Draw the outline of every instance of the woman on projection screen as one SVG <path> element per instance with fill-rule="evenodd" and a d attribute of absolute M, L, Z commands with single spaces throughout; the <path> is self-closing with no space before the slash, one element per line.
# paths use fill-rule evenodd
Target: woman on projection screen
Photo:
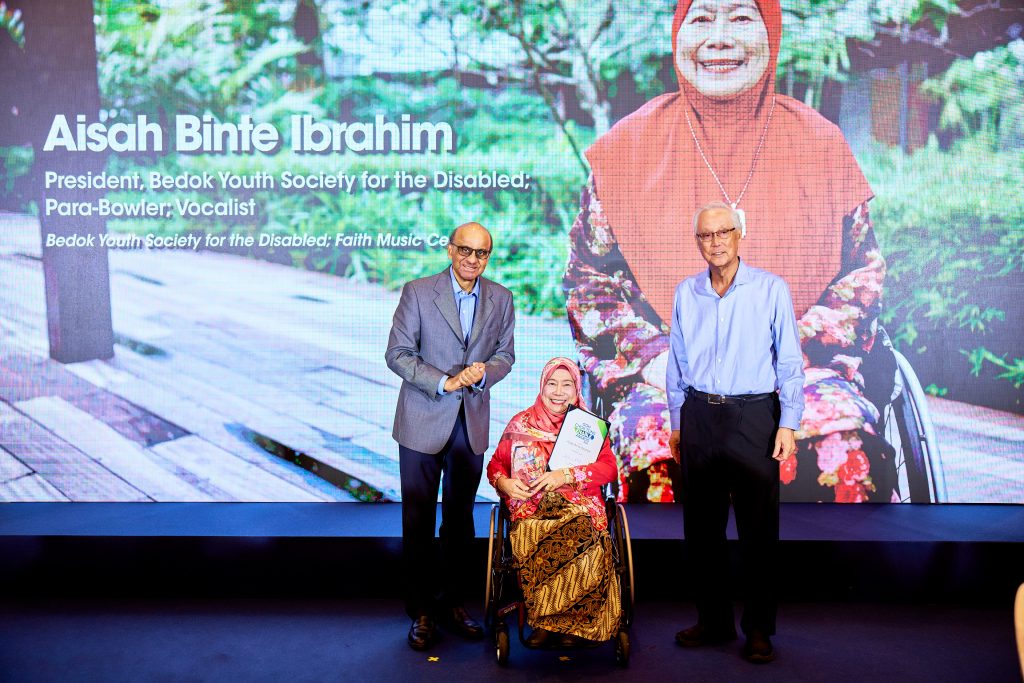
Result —
<path fill-rule="evenodd" d="M 869 216 L 870 188 L 839 129 L 807 105 L 774 91 L 783 16 L 778 0 L 682 0 L 677 6 L 672 27 L 673 55 L 680 91 L 661 95 L 622 120 L 586 151 L 593 172 L 581 196 L 581 208 L 571 231 L 570 257 L 564 281 L 568 315 L 594 404 L 612 422 L 612 450 L 620 456 L 620 500 L 672 501 L 677 468 L 668 448 L 670 425 L 664 389 L 669 326 L 675 285 L 706 266 L 693 244 L 690 218 L 699 206 L 719 198 L 745 214 L 744 260 L 785 278 L 791 290 L 799 324 L 805 367 L 805 410 L 796 454 L 781 465 L 782 500 L 857 502 L 893 500 L 897 480 L 892 449 L 878 434 L 879 411 L 865 393 L 889 395 L 895 364 L 875 335 L 886 268 Z"/>

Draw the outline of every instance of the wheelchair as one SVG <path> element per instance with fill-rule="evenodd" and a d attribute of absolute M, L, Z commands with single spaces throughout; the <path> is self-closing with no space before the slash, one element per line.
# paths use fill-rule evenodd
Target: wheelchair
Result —
<path fill-rule="evenodd" d="M 879 326 L 878 335 L 881 342 L 894 356 L 896 368 L 894 385 L 888 403 L 878 406 L 881 417 L 879 427 L 880 435 L 896 449 L 897 491 L 901 502 L 922 503 L 946 503 L 948 499 L 938 442 L 928 408 L 927 397 L 910 363 L 904 355 L 896 350 L 885 330 Z"/>
<path fill-rule="evenodd" d="M 485 626 L 492 635 L 497 664 L 505 666 L 510 656 L 511 641 L 506 617 L 515 614 L 520 643 L 527 648 L 532 648 L 526 641 L 524 630 L 527 618 L 525 602 L 520 589 L 516 560 L 511 551 L 509 514 L 504 504 L 500 502 L 491 507 L 485 594 Z M 626 509 L 611 496 L 606 496 L 605 505 L 615 573 L 620 583 L 622 615 L 619 630 L 611 641 L 614 645 L 615 660 L 622 667 L 628 666 L 630 655 L 629 627 L 632 622 L 634 607 L 634 580 L 632 551 Z M 595 647 L 601 643 L 588 644 L 581 647 Z"/>

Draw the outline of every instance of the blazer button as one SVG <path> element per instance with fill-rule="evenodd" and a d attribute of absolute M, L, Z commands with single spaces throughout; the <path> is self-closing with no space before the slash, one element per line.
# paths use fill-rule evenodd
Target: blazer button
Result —
<path fill-rule="evenodd" d="M 459 401 L 461 401 L 462 397 L 462 395 L 460 394 L 456 396 L 456 400 Z"/>

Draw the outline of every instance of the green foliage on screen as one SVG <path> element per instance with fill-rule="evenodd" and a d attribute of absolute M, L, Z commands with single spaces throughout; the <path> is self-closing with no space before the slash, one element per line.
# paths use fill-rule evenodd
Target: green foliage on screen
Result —
<path fill-rule="evenodd" d="M 1024 264 L 1024 207 L 1020 200 L 1020 181 L 1024 165 L 1024 148 L 993 151 L 991 136 L 979 134 L 961 141 L 950 151 L 942 151 L 934 141 L 909 156 L 893 149 L 875 151 L 859 160 L 877 195 L 871 205 L 874 224 L 888 267 L 882 320 L 898 347 L 913 358 L 915 351 L 923 351 L 950 330 L 973 341 L 962 349 L 964 369 L 976 375 L 987 362 L 1000 369 L 999 379 L 1011 381 L 1018 390 L 1022 384 L 1022 361 L 1006 354 L 1007 349 L 990 350 L 993 332 L 1004 333 L 1008 306 L 1018 310 Z"/>
<path fill-rule="evenodd" d="M 451 156 L 378 155 L 327 157 L 312 155 L 112 157 L 109 170 L 120 173 L 134 170 L 263 172 L 432 173 L 442 167 L 456 172 L 521 171 L 532 175 L 535 190 L 527 193 L 385 192 L 374 194 L 257 192 L 260 220 L 247 224 L 174 220 L 149 222 L 111 221 L 111 229 L 144 232 L 268 232 L 281 234 L 442 233 L 467 219 L 479 220 L 499 235 L 488 273 L 512 288 L 523 312 L 563 317 L 561 285 L 569 231 L 587 171 L 580 152 L 611 123 L 608 112 L 625 85 L 645 99 L 671 86 L 669 25 L 675 2 L 464 2 L 456 0 L 322 3 L 320 14 L 322 39 L 311 46 L 296 40 L 291 22 L 294 3 L 140 2 L 127 7 L 112 0 L 97 0 L 97 37 L 104 108 L 113 116 L 149 115 L 162 122 L 175 113 L 212 113 L 226 121 L 246 113 L 286 130 L 286 117 L 298 113 L 353 119 L 407 112 L 418 119 L 458 121 L 459 151 Z M 966 372 L 996 367 L 999 380 L 1021 388 L 1024 362 L 992 344 L 992 333 L 1006 323 L 1006 304 L 985 293 L 1020 284 L 1024 249 L 1024 209 L 1019 196 L 1024 163 L 1024 41 L 956 61 L 922 87 L 941 104 L 940 128 L 962 137 L 950 150 L 933 143 L 911 154 L 879 147 L 859 156 L 876 194 L 871 210 L 889 268 L 882 321 L 899 347 L 913 356 L 946 330 L 957 330 L 975 341 L 959 350 Z M 802 93 L 805 101 L 817 107 L 825 81 L 844 81 L 849 70 L 848 39 L 867 40 L 925 22 L 940 31 L 957 6 L 949 0 L 786 0 L 783 4 L 785 37 L 778 64 L 779 89 Z M 302 67 L 298 56 L 308 49 L 358 64 L 358 49 L 329 39 L 332 28 L 350 26 L 365 31 L 383 16 L 410 33 L 447 26 L 462 49 L 461 73 L 479 75 L 489 84 L 470 86 L 446 70 L 407 70 L 383 76 L 353 72 L 332 79 L 319 67 Z M 254 250 L 250 255 L 396 288 L 411 278 L 439 271 L 447 259 L 444 250 L 329 249 L 325 250 Z M 594 126 L 583 126 L 561 112 L 554 97 L 557 83 L 571 84 Z M 496 35 L 508 41 L 503 64 L 492 64 L 467 48 Z"/>

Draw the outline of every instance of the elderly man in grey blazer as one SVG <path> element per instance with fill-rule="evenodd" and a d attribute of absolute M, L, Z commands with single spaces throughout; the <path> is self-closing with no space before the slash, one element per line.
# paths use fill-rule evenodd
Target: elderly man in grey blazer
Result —
<path fill-rule="evenodd" d="M 407 636 L 412 649 L 426 650 L 438 637 L 435 616 L 448 628 L 468 639 L 482 639 L 483 629 L 464 609 L 462 591 L 472 582 L 465 574 L 471 542 L 474 536 L 473 507 L 483 465 L 483 455 L 489 444 L 489 390 L 509 373 L 514 362 L 514 311 L 511 291 L 482 276 L 494 245 L 488 230 L 473 221 L 455 228 L 447 248 L 452 265 L 441 273 L 406 283 L 394 316 L 385 357 L 388 367 L 402 379 L 392 434 L 399 445 L 407 612 L 413 621 Z M 433 551 L 437 496 L 443 473 L 444 488 L 442 497 L 441 562 L 437 563 Z M 439 601 L 434 594 L 439 586 L 442 592 Z"/>

